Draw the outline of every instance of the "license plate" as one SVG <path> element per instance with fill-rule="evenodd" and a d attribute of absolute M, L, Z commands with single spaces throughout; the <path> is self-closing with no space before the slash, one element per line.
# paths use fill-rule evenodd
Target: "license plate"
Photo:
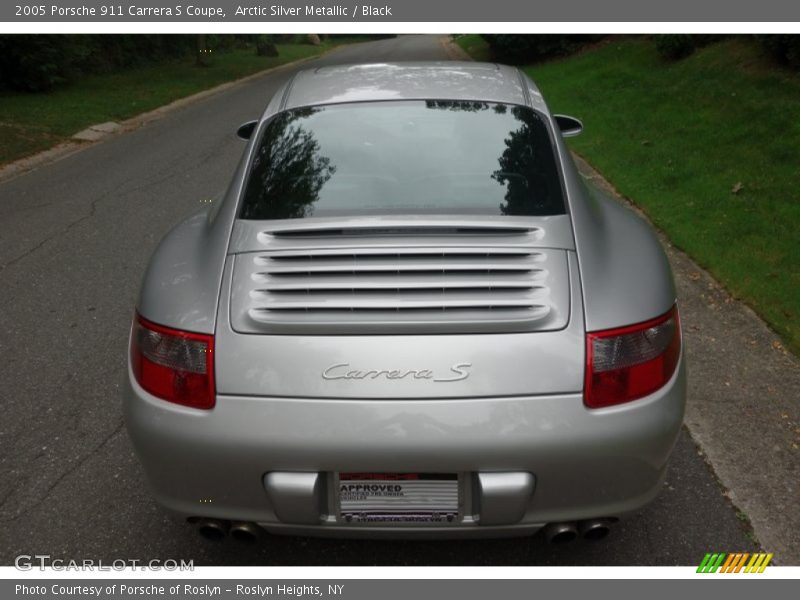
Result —
<path fill-rule="evenodd" d="M 340 517 L 346 522 L 361 523 L 433 523 L 444 524 L 456 522 L 458 517 L 459 495 L 457 474 L 389 473 L 339 473 L 337 482 Z"/>

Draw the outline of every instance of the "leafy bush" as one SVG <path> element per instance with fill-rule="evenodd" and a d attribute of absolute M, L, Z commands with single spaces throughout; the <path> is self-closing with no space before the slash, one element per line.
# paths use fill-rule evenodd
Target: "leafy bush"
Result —
<path fill-rule="evenodd" d="M 122 35 L 0 35 L 0 88 L 34 92 L 46 91 L 83 74 L 106 72 L 167 60 L 191 56 L 197 49 L 196 35 L 187 35 L 126 34 Z M 215 49 L 228 43 L 229 36 L 208 36 L 208 46 Z"/>
<path fill-rule="evenodd" d="M 800 69 L 800 35 L 783 34 L 777 35 L 760 35 L 756 36 L 761 45 L 771 57 L 781 64 L 789 66 L 795 69 Z"/>
<path fill-rule="evenodd" d="M 256 52 L 258 56 L 264 56 L 273 57 L 278 56 L 278 50 L 271 35 L 263 34 L 264 35 L 259 35 L 256 41 Z"/>
<path fill-rule="evenodd" d="M 688 56 L 694 52 L 695 44 L 692 36 L 688 34 L 666 34 L 664 35 L 658 35 L 655 40 L 656 49 L 659 55 L 664 58 L 670 60 L 677 60 Z"/>
<path fill-rule="evenodd" d="M 54 86 L 65 81 L 77 71 L 81 62 L 85 60 L 91 51 L 78 36 L 6 35 L 0 37 L 0 89 L 7 88 L 35 92 L 48 90 Z"/>
<path fill-rule="evenodd" d="M 81 36 L 92 51 L 90 59 L 83 64 L 85 72 L 111 71 L 117 69 L 133 67 L 174 58 L 178 58 L 192 55 L 196 48 L 196 35 L 187 35 L 125 34 L 121 35 L 97 35 Z"/>
<path fill-rule="evenodd" d="M 481 36 L 489 45 L 493 58 L 499 61 L 514 64 L 520 64 L 540 61 L 548 58 L 567 55 L 579 49 L 587 44 L 602 38 L 600 35 L 573 35 L 561 34 L 541 35 L 503 34 L 485 34 Z"/>
<path fill-rule="evenodd" d="M 263 35 L 243 34 L 195 34 L 181 35 L 174 34 L 70 35 L 4 35 L 0 36 L 0 90 L 42 92 L 86 74 L 110 72 L 165 61 L 195 57 L 195 65 L 208 65 L 215 53 L 241 48 L 256 48 L 257 54 L 265 56 L 278 56 L 277 43 L 307 43 L 306 37 L 295 34 Z M 388 36 L 364 35 L 363 39 L 377 39 Z M 210 54 L 200 50 L 211 50 Z"/>
<path fill-rule="evenodd" d="M 670 60 L 678 60 L 686 57 L 690 55 L 698 48 L 720 41 L 726 37 L 725 35 L 703 34 L 689 35 L 691 34 L 664 34 L 655 37 L 655 43 L 657 51 L 661 57 Z"/>

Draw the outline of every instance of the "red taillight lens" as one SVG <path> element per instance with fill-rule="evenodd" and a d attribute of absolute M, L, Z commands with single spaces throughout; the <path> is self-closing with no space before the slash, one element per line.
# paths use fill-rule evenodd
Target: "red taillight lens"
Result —
<path fill-rule="evenodd" d="M 681 342 L 680 322 L 677 308 L 675 305 L 668 313 L 650 321 L 623 328 L 587 333 L 587 357 L 584 402 L 589 408 L 599 408 L 627 402 L 649 395 L 666 384 L 674 373 L 680 356 Z"/>
<path fill-rule="evenodd" d="M 151 323 L 137 314 L 134 320 L 131 341 L 131 356 L 132 370 L 139 385 L 150 393 L 164 400 L 195 408 L 210 409 L 215 405 L 215 395 L 213 349 L 214 336 L 180 331 Z"/>

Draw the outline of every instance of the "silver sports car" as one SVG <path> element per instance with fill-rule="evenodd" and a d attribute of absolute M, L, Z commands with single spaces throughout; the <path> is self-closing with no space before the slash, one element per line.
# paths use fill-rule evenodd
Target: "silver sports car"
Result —
<path fill-rule="evenodd" d="M 493 536 L 532 533 L 542 528 L 550 541 L 603 537 L 617 518 L 640 508 L 657 495 L 684 412 L 685 376 L 676 294 L 668 262 L 652 230 L 633 213 L 590 188 L 577 172 L 563 138 L 582 131 L 577 119 L 551 114 L 535 84 L 516 68 L 481 63 L 404 63 L 328 67 L 299 72 L 271 100 L 261 118 L 238 129 L 248 143 L 228 191 L 213 207 L 179 224 L 160 243 L 145 274 L 131 332 L 125 411 L 128 430 L 157 502 L 194 523 L 206 537 L 253 539 L 263 532 L 342 536 Z"/>

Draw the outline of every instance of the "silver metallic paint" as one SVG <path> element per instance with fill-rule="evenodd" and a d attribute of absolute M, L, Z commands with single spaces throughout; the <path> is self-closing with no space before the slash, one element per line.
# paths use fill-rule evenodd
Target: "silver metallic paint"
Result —
<path fill-rule="evenodd" d="M 409 336 L 268 336 L 235 334 L 230 326 L 229 291 L 234 254 L 265 250 L 256 230 L 330 225 L 324 219 L 305 219 L 293 223 L 236 221 L 238 204 L 251 155 L 267 121 L 283 108 L 319 103 L 400 98 L 467 99 L 527 104 L 546 115 L 554 133 L 558 130 L 537 87 L 515 68 L 469 63 L 337 67 L 301 73 L 274 95 L 250 140 L 225 197 L 207 213 L 194 215 L 168 233 L 154 254 L 143 280 L 137 308 L 146 319 L 168 326 L 216 335 L 218 399 L 214 410 L 198 411 L 161 401 L 140 388 L 129 372 L 123 398 L 127 426 L 157 501 L 180 514 L 257 521 L 275 532 L 383 536 L 501 535 L 532 532 L 547 522 L 620 515 L 639 508 L 656 495 L 683 415 L 685 380 L 684 360 L 667 386 L 643 399 L 608 409 L 587 410 L 582 403 L 584 332 L 641 322 L 668 311 L 676 299 L 668 262 L 653 232 L 642 220 L 587 185 L 580 176 L 560 135 L 552 136 L 564 178 L 568 217 L 540 220 L 548 231 L 546 246 L 567 251 L 571 282 L 569 322 L 562 331 L 512 334 Z M 326 477 L 338 470 L 455 472 L 487 475 L 482 486 L 473 477 L 462 477 L 466 516 L 455 527 L 350 527 L 328 513 L 313 525 L 280 521 L 278 514 L 296 521 L 265 488 L 264 475 L 274 472 L 302 474 L 316 491 L 302 496 L 316 498 Z M 356 385 L 322 380 L 320 371 L 337 360 L 367 367 L 377 363 L 413 368 L 423 362 L 438 369 L 466 360 L 474 365 L 467 380 L 427 387 L 423 381 L 359 381 Z M 515 525 L 480 525 L 480 501 L 493 502 L 492 472 L 534 473 L 537 485 Z M 481 223 L 492 219 L 458 217 L 452 221 Z M 330 510 L 330 489 L 321 502 Z M 519 502 L 523 494 L 509 495 L 508 502 Z M 505 216 L 505 223 L 530 221 Z M 385 222 L 371 217 L 361 222 Z"/>
<path fill-rule="evenodd" d="M 375 237 L 350 242 L 351 248 L 331 250 L 327 239 L 307 243 L 306 250 L 238 254 L 234 259 L 230 297 L 230 319 L 235 332 L 247 334 L 385 334 L 504 333 L 559 330 L 565 328 L 570 318 L 570 254 L 559 249 L 535 249 L 519 243 L 490 245 L 487 241 L 466 235 L 440 240 L 408 235 L 396 238 L 393 246 L 375 246 Z M 285 263 L 274 264 L 288 254 L 300 257 L 289 269 L 298 270 L 311 268 L 330 269 L 331 261 L 318 260 L 321 254 L 338 257 L 337 264 L 341 269 L 374 268 L 375 262 L 354 261 L 355 254 L 361 257 L 374 253 L 413 253 L 418 256 L 407 261 L 391 258 L 384 261 L 392 269 L 407 267 L 411 261 L 416 269 L 434 269 L 420 276 L 419 272 L 388 273 L 388 285 L 434 286 L 418 291 L 416 297 L 407 293 L 401 302 L 408 304 L 413 300 L 445 306 L 458 301 L 440 296 L 442 285 L 469 280 L 451 271 L 446 276 L 441 274 L 442 265 L 451 263 L 458 252 L 479 252 L 491 253 L 493 258 L 468 258 L 458 266 L 480 269 L 491 263 L 498 267 L 534 269 L 526 272 L 510 272 L 514 282 L 524 284 L 527 288 L 510 290 L 501 286 L 502 276 L 480 276 L 470 284 L 484 294 L 464 292 L 465 303 L 499 304 L 503 302 L 532 304 L 533 308 L 497 312 L 478 308 L 456 314 L 433 310 L 397 315 L 390 310 L 400 304 L 392 289 L 383 293 L 372 291 L 373 296 L 344 297 L 318 293 L 310 299 L 304 289 L 290 294 L 273 294 L 270 290 L 286 281 L 264 271 L 285 268 Z M 334 301 L 344 306 L 385 305 L 390 308 L 379 311 L 330 312 L 313 308 L 324 308 Z M 318 274 L 304 277 L 303 285 L 341 286 L 342 278 L 326 279 Z M 522 252 L 526 254 L 507 261 L 502 258 L 504 251 Z M 266 307 L 283 305 L 295 307 L 292 311 L 267 311 Z M 387 281 L 387 275 L 382 279 L 362 274 L 360 282 Z M 445 247 L 449 253 L 446 259 L 440 256 Z M 439 276 L 439 281 L 431 283 L 430 276 Z M 424 253 L 431 253 L 425 260 L 418 259 Z M 491 290 L 492 280 L 498 287 Z"/>
<path fill-rule="evenodd" d="M 480 503 L 479 510 L 481 526 L 494 525 L 508 525 L 517 523 L 522 520 L 535 489 L 535 476 L 526 472 L 481 472 L 476 475 Z"/>
<path fill-rule="evenodd" d="M 262 484 L 263 474 L 273 471 L 308 472 L 365 471 L 484 472 L 522 471 L 536 474 L 536 488 L 519 523 L 522 532 L 535 530 L 547 522 L 622 515 L 643 507 L 658 493 L 676 433 L 682 421 L 685 395 L 684 361 L 667 386 L 648 397 L 613 408 L 587 411 L 580 393 L 457 399 L 370 401 L 219 395 L 216 407 L 211 412 L 188 409 L 154 398 L 130 378 L 125 393 L 125 416 L 131 438 L 157 502 L 180 515 L 201 514 L 212 517 L 256 521 L 273 531 L 288 527 L 294 533 L 340 533 L 348 527 L 329 514 L 314 527 L 280 522 Z M 472 504 L 464 522 L 444 528 L 480 535 L 474 486 L 469 484 L 465 493 Z M 200 498 L 211 498 L 213 502 L 201 504 Z"/>
<path fill-rule="evenodd" d="M 368 65 L 352 65 L 325 67 L 298 72 L 290 84 L 290 92 L 284 102 L 284 108 L 293 108 L 313 105 L 365 101 L 425 99 L 470 100 L 528 105 L 527 94 L 517 69 L 491 63 L 455 62 L 423 62 L 383 63 Z M 537 93 L 529 96 L 531 105 L 538 110 L 544 106 L 541 95 Z"/>
<path fill-rule="evenodd" d="M 233 328 L 226 303 L 220 305 L 215 339 L 217 388 L 220 393 L 255 396 L 293 396 L 334 399 L 343 398 L 383 399 L 398 398 L 455 398 L 579 392 L 583 387 L 585 344 L 583 318 L 579 294 L 570 297 L 570 306 L 561 309 L 572 316 L 561 330 L 530 333 L 463 335 L 370 335 L 368 326 L 362 335 L 258 335 L 237 333 Z M 377 379 L 361 380 L 356 385 L 346 380 L 325 380 L 319 374 L 332 364 L 346 362 L 363 369 L 389 368 L 404 369 L 429 368 L 446 374 L 454 363 L 470 362 L 470 378 L 445 384 L 438 384 L 425 380 L 403 379 L 389 382 Z M 577 265 L 574 254 L 569 253 L 571 288 L 579 288 Z M 230 284 L 233 257 L 229 257 L 222 286 L 226 291 Z"/>
<path fill-rule="evenodd" d="M 318 472 L 295 472 L 273 471 L 265 474 L 263 479 L 266 492 L 276 516 L 280 521 L 288 523 L 313 525 L 318 524 L 325 511 L 325 492 L 324 477 Z"/>

